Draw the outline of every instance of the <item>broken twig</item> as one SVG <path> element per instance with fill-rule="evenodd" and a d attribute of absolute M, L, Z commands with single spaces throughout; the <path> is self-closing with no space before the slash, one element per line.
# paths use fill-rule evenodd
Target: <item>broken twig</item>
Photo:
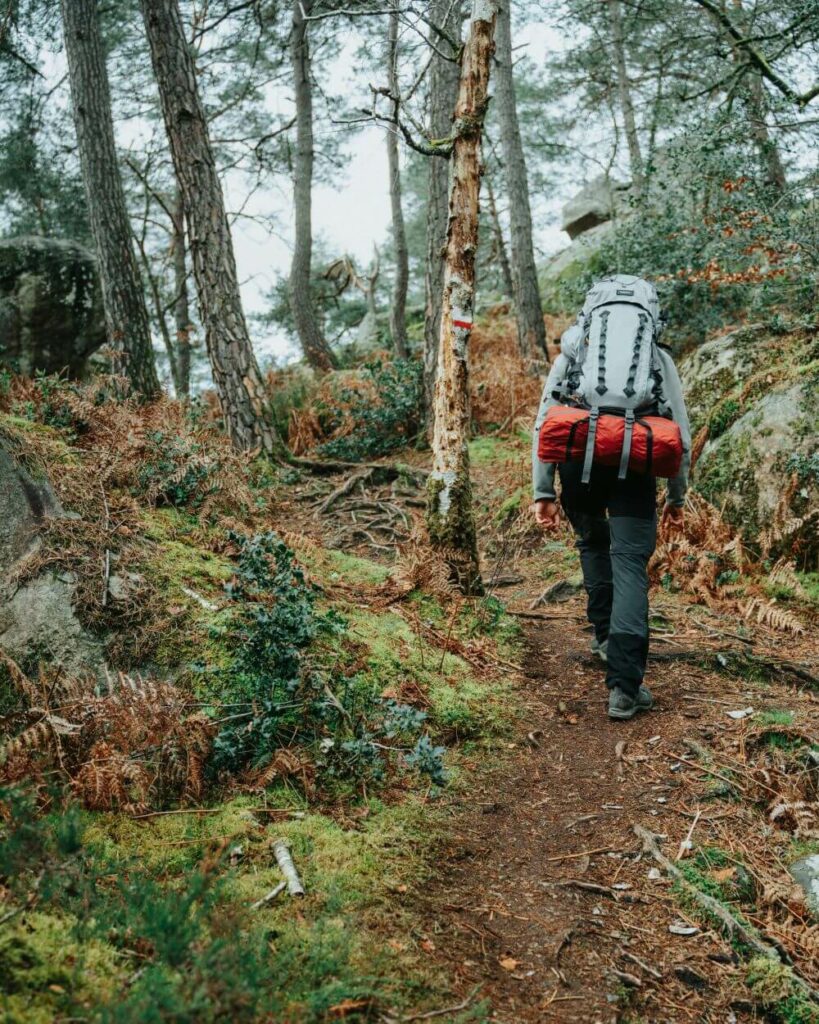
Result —
<path fill-rule="evenodd" d="M 286 883 L 288 891 L 291 896 L 304 896 L 305 892 L 291 856 L 289 848 L 285 840 L 279 839 L 273 843 L 273 852 Z"/>

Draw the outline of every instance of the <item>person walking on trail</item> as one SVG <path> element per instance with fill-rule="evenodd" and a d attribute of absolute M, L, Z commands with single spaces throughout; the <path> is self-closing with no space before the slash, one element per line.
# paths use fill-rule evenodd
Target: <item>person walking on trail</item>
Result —
<path fill-rule="evenodd" d="M 631 275 L 614 275 L 594 284 L 576 321 L 561 337 L 561 350 L 546 381 L 534 429 L 533 454 L 534 515 L 541 528 L 554 531 L 561 523 L 561 507 L 575 531 L 588 601 L 587 616 L 595 631 L 591 650 L 606 663 L 610 718 L 627 719 L 653 706 L 653 697 L 643 682 L 648 654 L 648 563 L 657 543 L 656 476 L 668 479 L 663 515 L 664 526 L 679 529 L 682 524 L 691 448 L 690 427 L 678 373 L 669 352 L 658 343 L 664 326 L 654 285 Z M 555 467 L 561 482 L 560 506 L 555 488 Z"/>

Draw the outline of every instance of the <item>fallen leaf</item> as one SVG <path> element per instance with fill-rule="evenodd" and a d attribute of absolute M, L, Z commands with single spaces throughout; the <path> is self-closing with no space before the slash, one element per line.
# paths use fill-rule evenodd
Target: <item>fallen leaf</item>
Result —
<path fill-rule="evenodd" d="M 505 970 L 509 971 L 513 971 L 519 966 L 520 962 L 517 960 L 510 957 L 500 959 L 499 963 Z"/>
<path fill-rule="evenodd" d="M 327 1012 L 334 1017 L 345 1018 L 350 1014 L 366 1008 L 371 1005 L 371 1000 L 367 999 L 346 999 L 341 1002 L 329 1008 Z"/>
<path fill-rule="evenodd" d="M 433 941 L 429 939 L 424 939 L 420 942 L 420 946 L 425 952 L 430 953 L 434 952 L 436 947 Z"/>
<path fill-rule="evenodd" d="M 735 868 L 731 867 L 720 869 L 716 869 L 710 872 L 711 877 L 718 882 L 723 882 L 732 878 L 735 873 Z"/>

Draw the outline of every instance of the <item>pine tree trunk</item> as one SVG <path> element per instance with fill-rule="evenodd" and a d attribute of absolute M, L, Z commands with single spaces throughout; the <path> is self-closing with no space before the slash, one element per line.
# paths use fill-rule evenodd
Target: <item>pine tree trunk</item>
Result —
<path fill-rule="evenodd" d="M 766 184 L 778 192 L 784 192 L 787 186 L 787 179 L 777 144 L 770 134 L 767 122 L 767 116 L 769 108 L 761 74 L 749 67 L 742 95 L 750 133 L 756 147 L 760 165 Z M 745 63 L 745 52 L 727 32 L 715 17 L 711 16 L 719 34 L 731 48 L 733 62 L 739 67 Z M 734 0 L 737 16 L 744 30 L 750 34 L 752 30 L 745 13 L 742 0 Z"/>
<path fill-rule="evenodd" d="M 433 426 L 433 404 L 441 319 L 441 305 L 444 283 L 444 248 L 446 243 L 449 196 L 450 161 L 431 156 L 428 160 L 428 182 L 426 240 L 424 357 L 424 384 L 427 430 L 431 439 Z M 429 75 L 429 126 L 432 139 L 446 138 L 450 134 L 459 86 L 459 65 L 433 53 Z M 457 39 L 461 38 L 463 21 L 460 1 L 453 4 L 448 0 L 429 0 L 429 16 L 431 21 L 445 28 L 449 35 Z"/>
<path fill-rule="evenodd" d="M 428 487 L 427 526 L 431 542 L 448 562 L 454 580 L 466 594 L 482 592 L 472 500 L 468 446 L 470 417 L 468 369 L 468 348 L 474 313 L 475 263 L 478 244 L 481 136 L 488 100 L 488 90 L 497 8 L 496 0 L 473 0 L 469 36 L 462 55 L 459 92 L 455 114 L 456 136 L 452 157 L 452 173 L 446 243 L 444 282 L 434 404 L 433 467 Z"/>
<path fill-rule="evenodd" d="M 178 189 L 174 210 L 173 243 L 174 299 L 173 309 L 176 332 L 176 365 L 177 369 L 176 382 L 178 397 L 188 398 L 190 394 L 191 334 L 193 328 L 190 319 L 186 256 L 186 246 L 184 226 L 184 205 L 181 193 Z"/>
<path fill-rule="evenodd" d="M 166 129 L 185 214 L 200 315 L 213 376 L 227 431 L 236 448 L 277 455 L 284 448 L 269 417 L 266 389 L 251 344 L 240 296 L 232 239 L 197 82 L 193 57 L 187 41 L 177 0 L 140 0 Z"/>
<path fill-rule="evenodd" d="M 313 5 L 311 0 L 293 0 L 293 22 L 290 46 L 296 106 L 296 147 L 294 165 L 294 192 L 295 236 L 289 283 L 290 302 L 297 334 L 306 360 L 315 370 L 322 372 L 335 368 L 338 363 L 324 336 L 314 311 L 311 289 L 312 255 L 312 187 L 314 155 L 312 97 L 308 27 L 304 14 L 309 14 Z"/>
<path fill-rule="evenodd" d="M 496 34 L 496 99 L 509 201 L 512 279 L 517 321 L 519 346 L 522 357 L 534 373 L 537 362 L 546 358 L 546 335 L 534 253 L 532 223 L 527 172 L 517 113 L 513 69 L 510 0 L 503 0 L 498 15 Z"/>
<path fill-rule="evenodd" d="M 751 70 L 746 101 L 746 107 L 752 135 L 756 147 L 766 184 L 779 193 L 784 192 L 787 186 L 787 178 L 776 141 L 771 135 L 767 123 L 768 104 L 761 75 Z"/>
<path fill-rule="evenodd" d="M 408 357 L 408 346 L 406 326 L 406 307 L 409 273 L 409 261 L 402 201 L 402 190 L 397 130 L 388 130 L 386 134 L 388 158 L 395 270 L 390 317 L 390 328 L 394 350 L 401 359 Z M 386 55 L 389 77 L 389 89 L 393 99 L 394 116 L 397 120 L 399 89 L 397 62 L 397 52 L 399 13 L 397 9 L 390 15 Z"/>
<path fill-rule="evenodd" d="M 117 158 L 108 76 L 98 18 L 98 0 L 62 0 L 62 13 L 73 111 L 90 224 L 98 259 L 108 340 L 116 352 L 115 369 L 126 376 L 134 389 L 146 398 L 155 396 L 160 388 L 154 360 L 149 320 Z"/>
<path fill-rule="evenodd" d="M 484 180 L 487 191 L 487 196 L 494 237 L 494 254 L 500 264 L 501 272 L 505 293 L 510 299 L 514 299 L 514 283 L 501 223 L 497 207 L 496 199 L 491 176 L 487 169 L 484 174 Z"/>
<path fill-rule="evenodd" d="M 609 13 L 617 77 L 619 101 L 622 113 L 629 154 L 634 194 L 637 198 L 641 198 L 644 187 L 644 168 L 627 70 L 620 0 L 608 0 Z"/>

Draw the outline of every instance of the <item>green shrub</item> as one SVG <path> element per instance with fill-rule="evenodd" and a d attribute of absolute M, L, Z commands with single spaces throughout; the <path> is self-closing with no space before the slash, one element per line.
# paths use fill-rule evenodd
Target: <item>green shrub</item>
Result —
<path fill-rule="evenodd" d="M 278 749 L 300 744 L 325 779 L 381 779 L 392 755 L 403 754 L 405 763 L 430 776 L 438 785 L 443 781 L 442 750 L 420 737 L 427 715 L 381 695 L 363 672 L 343 676 L 338 669 L 338 651 L 347 631 L 347 623 L 333 611 L 317 613 L 315 589 L 308 583 L 291 550 L 272 532 L 248 538 L 232 533 L 231 540 L 239 547 L 236 577 L 225 588 L 234 608 L 233 618 L 224 629 L 230 654 L 227 666 L 202 675 L 210 692 L 232 708 L 215 740 L 212 773 L 235 772 L 267 764 Z M 309 651 L 317 639 L 331 652 L 332 670 L 325 667 L 322 650 Z"/>
<path fill-rule="evenodd" d="M 326 434 L 331 434 L 335 428 L 341 425 L 343 417 L 350 417 L 356 423 L 353 432 L 326 442 L 317 448 L 318 453 L 330 457 L 348 459 L 354 461 L 385 454 L 403 447 L 414 440 L 421 430 L 423 421 L 423 389 L 421 363 L 413 360 L 396 360 L 386 364 L 378 362 L 365 364 L 364 371 L 368 376 L 377 398 L 374 402 L 369 388 L 361 392 L 353 388 L 343 388 L 338 395 L 340 410 L 322 409 L 320 417 Z"/>

